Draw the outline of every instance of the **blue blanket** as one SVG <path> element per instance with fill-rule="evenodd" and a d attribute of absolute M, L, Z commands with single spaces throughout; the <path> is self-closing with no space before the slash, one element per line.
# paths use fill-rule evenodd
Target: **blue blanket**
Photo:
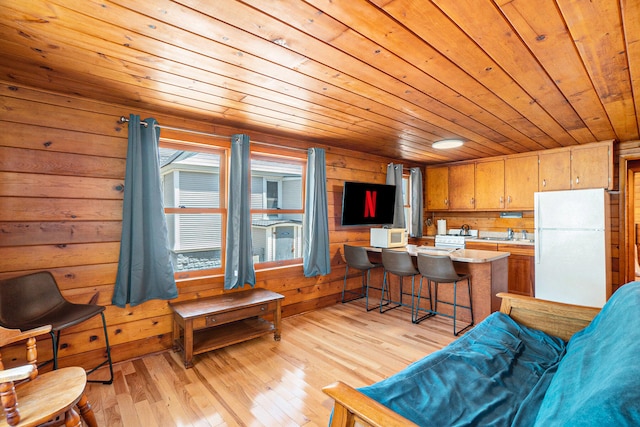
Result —
<path fill-rule="evenodd" d="M 589 326 L 572 337 L 567 346 L 566 354 L 558 367 L 558 371 L 549 386 L 536 420 L 536 426 L 598 426 L 640 426 L 640 282 L 633 282 L 623 286 L 617 290 Z"/>
<path fill-rule="evenodd" d="M 532 425 L 547 388 L 564 353 L 565 343 L 559 338 L 519 325 L 503 313 L 493 313 L 473 329 L 446 347 L 416 362 L 391 377 L 370 386 L 362 387 L 360 391 L 417 424 L 423 426 L 511 426 L 515 419 L 519 425 Z"/>

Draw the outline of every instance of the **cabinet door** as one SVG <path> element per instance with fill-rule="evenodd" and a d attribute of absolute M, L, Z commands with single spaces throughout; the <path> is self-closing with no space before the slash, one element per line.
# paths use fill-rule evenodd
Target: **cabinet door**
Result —
<path fill-rule="evenodd" d="M 474 210 L 474 198 L 475 194 L 474 175 L 475 167 L 473 163 L 459 165 L 449 166 L 449 210 Z"/>
<path fill-rule="evenodd" d="M 535 295 L 535 273 L 534 248 L 530 246 L 516 245 L 510 245 L 498 244 L 498 251 L 511 252 L 508 261 L 508 292 L 534 297 Z"/>
<path fill-rule="evenodd" d="M 492 251 L 497 251 L 499 246 L 495 243 L 470 241 L 466 241 L 468 242 L 465 242 L 465 249 L 483 250 Z"/>
<path fill-rule="evenodd" d="M 481 210 L 504 209 L 504 159 L 489 161 L 477 162 L 475 166 L 475 210 Z"/>
<path fill-rule="evenodd" d="M 572 189 L 597 188 L 603 188 L 610 189 L 611 184 L 610 173 L 611 155 L 610 144 L 581 147 L 572 147 L 571 172 L 571 177 Z"/>
<path fill-rule="evenodd" d="M 510 158 L 505 159 L 505 209 L 512 210 L 533 210 L 534 206 L 534 194 L 538 189 L 538 154 L 534 155 Z"/>
<path fill-rule="evenodd" d="M 534 297 L 534 286 L 535 282 L 533 257 L 521 255 L 515 255 L 513 254 L 509 256 L 508 265 L 508 292 Z"/>
<path fill-rule="evenodd" d="M 559 151 L 554 151 L 550 153 L 539 152 L 539 191 L 546 191 L 569 190 L 571 187 L 571 153 L 569 149 Z"/>
<path fill-rule="evenodd" d="M 432 168 L 427 168 L 426 171 L 427 210 L 448 210 L 448 167 L 434 167 Z"/>

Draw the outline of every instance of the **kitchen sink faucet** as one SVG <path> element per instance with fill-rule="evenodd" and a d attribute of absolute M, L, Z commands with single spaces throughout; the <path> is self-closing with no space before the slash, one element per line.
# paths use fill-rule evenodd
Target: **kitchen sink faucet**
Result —
<path fill-rule="evenodd" d="M 507 237 L 510 241 L 511 240 L 514 238 L 514 233 L 512 229 L 513 228 L 508 228 L 507 231 Z"/>

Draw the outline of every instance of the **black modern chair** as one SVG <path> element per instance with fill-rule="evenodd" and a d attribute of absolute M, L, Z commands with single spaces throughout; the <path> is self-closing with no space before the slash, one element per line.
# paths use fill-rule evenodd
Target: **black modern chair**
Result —
<path fill-rule="evenodd" d="M 380 304 L 380 313 L 403 306 L 409 306 L 403 300 L 404 295 L 411 295 L 411 308 L 413 314 L 413 299 L 415 280 L 415 276 L 420 274 L 413 263 L 412 257 L 408 252 L 400 250 L 382 249 L 382 262 L 384 269 L 382 297 Z M 393 274 L 399 277 L 399 301 L 393 301 L 390 290 L 390 281 L 389 274 Z M 411 293 L 405 292 L 403 288 L 403 281 L 404 277 L 411 277 Z M 390 306 L 385 309 L 383 311 L 383 306 Z"/>
<path fill-rule="evenodd" d="M 434 255 L 419 253 L 417 260 L 418 268 L 422 276 L 419 289 L 417 295 L 418 300 L 417 304 L 420 304 L 420 296 L 422 293 L 422 278 L 426 278 L 431 305 L 431 283 L 434 283 L 433 314 L 449 317 L 453 319 L 453 331 L 455 336 L 474 325 L 471 292 L 471 278 L 469 274 L 460 274 L 456 272 L 453 262 L 448 255 Z M 453 283 L 453 301 L 444 301 L 438 299 L 438 286 L 443 283 Z M 471 322 L 461 329 L 456 331 L 457 312 L 459 308 L 465 309 L 469 310 Z M 457 283 L 462 280 L 466 281 L 468 294 L 468 305 L 462 305 L 458 301 Z M 444 313 L 438 311 L 438 302 L 453 306 L 453 314 Z"/>
<path fill-rule="evenodd" d="M 342 297 L 342 303 L 343 303 L 366 297 L 366 310 L 371 311 L 379 306 L 370 307 L 369 302 L 369 289 L 374 289 L 382 291 L 382 288 L 375 287 L 371 287 L 370 280 L 370 274 L 371 270 L 382 266 L 382 264 L 372 263 L 369 259 L 366 248 L 361 246 L 354 246 L 344 244 L 344 256 L 346 263 L 346 267 L 343 286 Z M 360 270 L 362 274 L 362 284 L 360 290 L 347 290 L 347 279 L 350 268 Z"/>
<path fill-rule="evenodd" d="M 49 272 L 45 271 L 0 281 L 0 326 L 11 329 L 28 330 L 51 324 L 50 334 L 52 341 L 53 358 L 39 366 L 52 362 L 54 370 L 58 368 L 58 355 L 60 343 L 60 334 L 62 330 L 81 323 L 97 315 L 101 315 L 106 348 L 106 359 L 86 373 L 89 374 L 108 363 L 110 374 L 109 380 L 87 380 L 91 382 L 97 382 L 108 384 L 113 383 L 113 368 L 104 311 L 104 306 L 93 304 L 78 304 L 67 301 L 61 293 L 53 275 Z"/>

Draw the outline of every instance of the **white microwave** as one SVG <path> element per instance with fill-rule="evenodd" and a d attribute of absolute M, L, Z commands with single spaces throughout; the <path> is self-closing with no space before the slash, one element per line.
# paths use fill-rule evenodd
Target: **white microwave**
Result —
<path fill-rule="evenodd" d="M 402 247 L 407 245 L 407 235 L 405 229 L 399 228 L 372 228 L 370 231 L 370 246 L 374 247 L 385 248 Z"/>

